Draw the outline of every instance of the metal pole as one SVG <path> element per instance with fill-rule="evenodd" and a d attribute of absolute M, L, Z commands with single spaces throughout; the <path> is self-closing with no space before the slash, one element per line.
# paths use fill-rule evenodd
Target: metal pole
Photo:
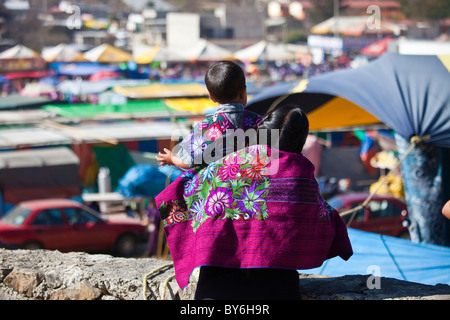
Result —
<path fill-rule="evenodd" d="M 333 13 L 335 20 L 335 29 L 334 36 L 337 38 L 339 38 L 339 0 L 333 0 L 334 4 L 334 15 Z"/>

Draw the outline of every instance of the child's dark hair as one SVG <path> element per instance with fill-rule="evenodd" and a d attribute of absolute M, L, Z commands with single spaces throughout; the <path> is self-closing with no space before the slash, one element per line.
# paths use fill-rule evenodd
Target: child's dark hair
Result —
<path fill-rule="evenodd" d="M 241 67 L 237 64 L 231 61 L 219 61 L 210 66 L 205 76 L 205 84 L 212 98 L 219 103 L 223 104 L 233 100 L 238 96 L 240 90 L 242 90 L 246 85 L 245 75 Z"/>
<path fill-rule="evenodd" d="M 258 126 L 258 130 L 265 129 L 267 130 L 267 145 L 277 148 L 280 150 L 300 154 L 306 141 L 309 131 L 309 122 L 307 116 L 298 105 L 290 104 L 285 105 L 280 105 L 276 107 L 261 120 Z M 271 131 L 278 128 L 279 132 L 279 137 L 278 141 L 273 141 Z"/>

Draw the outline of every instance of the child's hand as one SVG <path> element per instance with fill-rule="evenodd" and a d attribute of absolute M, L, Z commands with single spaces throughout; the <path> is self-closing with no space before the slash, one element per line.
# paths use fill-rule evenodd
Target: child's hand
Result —
<path fill-rule="evenodd" d="M 158 152 L 158 154 L 156 157 L 156 158 L 160 163 L 161 166 L 164 166 L 168 164 L 170 165 L 173 164 L 172 161 L 172 152 L 166 148 L 163 149 L 165 153 Z"/>

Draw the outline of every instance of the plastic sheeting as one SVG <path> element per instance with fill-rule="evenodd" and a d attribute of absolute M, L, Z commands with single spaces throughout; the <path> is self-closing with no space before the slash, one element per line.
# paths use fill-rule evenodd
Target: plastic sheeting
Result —
<path fill-rule="evenodd" d="M 134 197 L 156 197 L 167 185 L 173 181 L 182 173 L 181 171 L 169 166 L 161 167 L 156 167 L 150 164 L 137 164 L 130 168 L 119 182 L 117 191 L 125 197 L 131 198 Z"/>
<path fill-rule="evenodd" d="M 409 240 L 357 230 L 349 228 L 348 233 L 354 252 L 353 256 L 347 261 L 338 258 L 334 258 L 326 261 L 321 267 L 305 270 L 298 270 L 302 273 L 333 276 L 339 276 L 359 274 L 365 274 L 383 277 L 387 277 L 425 284 L 434 285 L 439 283 L 450 284 L 450 248 L 431 244 L 423 244 L 413 243 Z M 381 279 L 381 288 L 383 280 Z"/>

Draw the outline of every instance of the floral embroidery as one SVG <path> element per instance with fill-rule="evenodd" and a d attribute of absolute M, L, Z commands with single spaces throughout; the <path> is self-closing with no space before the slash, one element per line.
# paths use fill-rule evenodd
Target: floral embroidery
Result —
<path fill-rule="evenodd" d="M 269 194 L 270 181 L 265 167 L 269 164 L 267 153 L 267 148 L 263 146 L 252 146 L 231 154 L 215 162 L 204 168 L 197 167 L 183 173 L 181 181 L 183 188 L 183 201 L 178 200 L 162 204 L 160 208 L 161 215 L 165 226 L 179 222 L 191 220 L 191 225 L 194 232 L 208 219 L 222 219 L 245 220 L 253 219 L 263 220 L 268 218 L 266 198 Z"/>
<path fill-rule="evenodd" d="M 194 202 L 190 208 L 190 210 L 192 213 L 194 219 L 198 221 L 202 220 L 204 215 L 205 215 L 205 209 L 206 199 L 199 199 L 198 201 Z"/>
<path fill-rule="evenodd" d="M 205 211 L 208 215 L 212 217 L 219 216 L 226 213 L 225 212 L 226 209 L 231 207 L 232 201 L 233 203 L 232 192 L 224 188 L 218 188 L 215 190 L 213 189 L 207 199 Z"/>
<path fill-rule="evenodd" d="M 188 219 L 188 216 L 186 212 L 186 207 L 184 202 L 182 201 L 176 200 L 174 201 L 170 201 L 167 203 L 163 202 L 160 207 L 159 210 L 164 223 L 164 225 L 169 225 L 178 222 L 184 221 Z"/>
<path fill-rule="evenodd" d="M 263 220 L 268 218 L 266 198 L 268 196 L 270 183 L 267 173 L 266 167 L 269 163 L 266 147 L 262 146 L 253 147 L 244 149 L 229 155 L 203 169 L 199 170 L 196 175 L 198 180 L 198 184 L 195 193 L 191 195 L 185 195 L 186 204 L 192 219 L 192 225 L 194 232 L 201 226 L 203 222 L 210 218 L 219 219 L 247 220 L 252 219 Z M 186 177 L 190 174 L 185 173 Z"/>
<path fill-rule="evenodd" d="M 193 194 L 198 185 L 198 180 L 196 176 L 191 172 L 189 172 L 187 176 L 186 175 L 184 180 L 183 178 L 184 186 L 184 195 L 188 196 Z"/>
<path fill-rule="evenodd" d="M 209 140 L 213 141 L 217 139 L 222 137 L 222 132 L 220 127 L 218 124 L 214 124 L 206 131 L 206 135 L 209 139 Z"/>
<path fill-rule="evenodd" d="M 263 194 L 269 191 L 265 189 L 257 190 L 256 187 L 256 181 L 249 187 L 251 188 L 245 187 L 243 193 L 241 193 L 241 198 L 238 200 L 237 205 L 241 212 L 249 214 L 251 218 L 254 218 L 254 214 L 260 220 L 267 218 L 267 210 L 266 212 L 267 206 Z"/>
<path fill-rule="evenodd" d="M 218 174 L 220 178 L 224 181 L 228 179 L 234 179 L 240 176 L 241 169 L 242 159 L 236 156 L 232 155 L 229 157 L 227 157 L 222 166 L 219 167 Z"/>

